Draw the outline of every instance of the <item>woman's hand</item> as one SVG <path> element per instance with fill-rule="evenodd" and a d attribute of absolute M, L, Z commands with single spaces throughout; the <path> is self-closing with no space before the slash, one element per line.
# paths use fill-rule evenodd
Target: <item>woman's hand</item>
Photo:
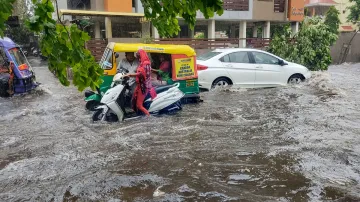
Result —
<path fill-rule="evenodd" d="M 155 72 L 159 72 L 158 71 L 157 69 L 151 69 L 151 71 Z"/>

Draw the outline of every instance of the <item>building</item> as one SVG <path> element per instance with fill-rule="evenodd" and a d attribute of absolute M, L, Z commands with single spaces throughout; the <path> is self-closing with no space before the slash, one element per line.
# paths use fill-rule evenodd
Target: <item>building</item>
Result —
<path fill-rule="evenodd" d="M 215 16 L 211 19 L 205 19 L 202 13 L 198 12 L 196 25 L 194 30 L 190 30 L 187 25 L 183 20 L 179 19 L 179 24 L 181 28 L 181 32 L 174 38 L 193 38 L 201 33 L 203 37 L 214 40 L 217 38 L 270 38 L 271 25 L 280 23 L 291 22 L 294 34 L 298 30 L 299 24 L 303 19 L 304 15 L 304 1 L 300 0 L 224 0 L 224 12 L 222 16 Z M 87 17 L 95 24 L 87 30 L 93 38 L 106 38 L 110 41 L 129 42 L 138 42 L 141 37 L 148 36 L 160 40 L 156 29 L 151 26 L 149 22 L 144 21 L 144 11 L 140 0 L 58 0 L 61 20 L 72 20 Z M 246 47 L 246 40 L 240 40 L 238 46 L 242 47 Z"/>
<path fill-rule="evenodd" d="M 338 9 L 340 14 L 339 17 L 341 23 L 339 27 L 339 31 L 344 32 L 350 32 L 355 30 L 359 27 L 358 26 L 351 23 L 352 22 L 347 22 L 347 17 L 350 13 L 349 9 L 346 8 L 352 5 L 349 0 L 305 0 L 305 6 L 309 11 L 308 16 L 313 16 L 317 15 L 321 16 L 325 16 L 326 13 L 331 6 L 335 6 L 336 9 Z"/>

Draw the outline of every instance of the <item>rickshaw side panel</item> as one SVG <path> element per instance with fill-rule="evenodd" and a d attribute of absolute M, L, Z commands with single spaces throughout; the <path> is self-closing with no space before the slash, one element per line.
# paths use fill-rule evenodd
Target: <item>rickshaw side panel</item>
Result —
<path fill-rule="evenodd" d="M 100 102 L 101 100 L 101 96 L 100 95 L 95 93 L 96 94 L 90 95 L 90 96 L 85 98 L 86 103 L 87 102 L 92 101 L 96 101 Z"/>

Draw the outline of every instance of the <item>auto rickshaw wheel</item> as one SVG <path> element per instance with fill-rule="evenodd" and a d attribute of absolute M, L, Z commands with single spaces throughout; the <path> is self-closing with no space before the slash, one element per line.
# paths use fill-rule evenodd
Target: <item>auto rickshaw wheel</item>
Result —
<path fill-rule="evenodd" d="M 95 111 L 95 108 L 101 104 L 97 101 L 93 100 L 90 101 L 88 101 L 85 106 L 87 110 L 91 111 Z"/>

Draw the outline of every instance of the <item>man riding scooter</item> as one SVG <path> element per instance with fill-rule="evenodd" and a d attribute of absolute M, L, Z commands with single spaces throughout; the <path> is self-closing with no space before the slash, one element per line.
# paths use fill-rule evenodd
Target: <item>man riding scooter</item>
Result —
<path fill-rule="evenodd" d="M 126 52 L 125 54 L 125 58 L 121 61 L 117 67 L 117 73 L 119 73 L 121 69 L 129 70 L 128 71 L 128 73 L 132 73 L 130 74 L 136 73 L 137 68 L 139 65 L 139 59 L 135 57 L 134 53 L 132 52 Z M 130 89 L 131 92 L 134 92 L 135 86 L 135 78 L 131 78 L 129 81 Z"/>

